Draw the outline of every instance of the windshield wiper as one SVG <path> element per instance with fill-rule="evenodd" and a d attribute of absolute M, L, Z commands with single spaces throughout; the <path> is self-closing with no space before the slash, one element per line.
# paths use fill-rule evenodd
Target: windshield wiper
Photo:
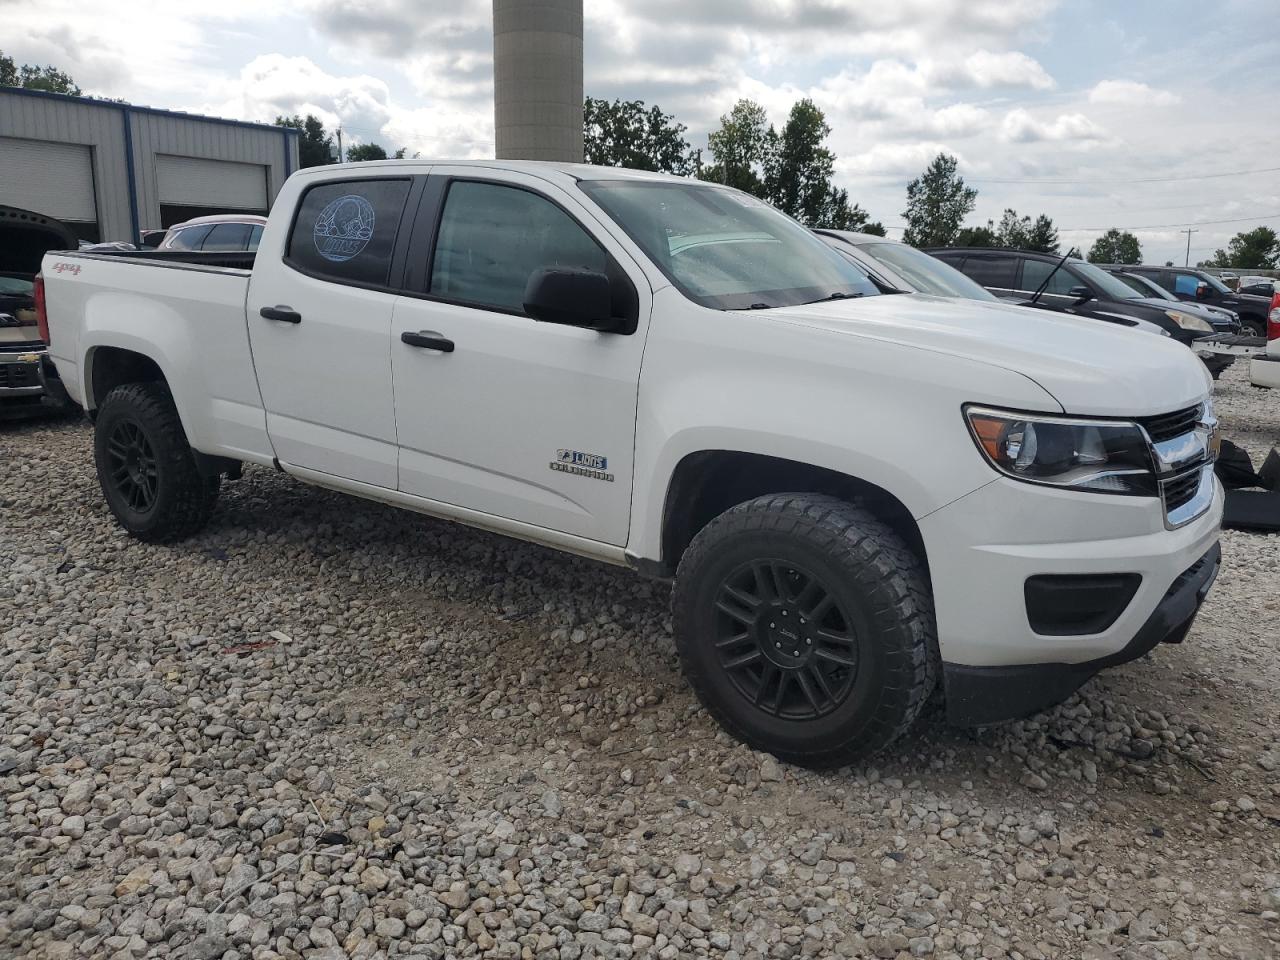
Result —
<path fill-rule="evenodd" d="M 837 300 L 859 298 L 866 295 L 860 292 L 848 293 L 837 291 L 829 295 L 805 302 L 807 304 Z"/>

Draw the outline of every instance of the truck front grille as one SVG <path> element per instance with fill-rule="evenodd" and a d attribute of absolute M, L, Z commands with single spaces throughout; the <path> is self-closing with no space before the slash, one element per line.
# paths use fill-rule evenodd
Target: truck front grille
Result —
<path fill-rule="evenodd" d="M 1166 513 L 1171 513 L 1190 502 L 1195 496 L 1200 484 L 1202 468 L 1197 468 L 1161 483 Z"/>
<path fill-rule="evenodd" d="M 15 389 L 36 387 L 40 385 L 38 364 L 33 363 L 0 363 L 0 389 Z"/>
<path fill-rule="evenodd" d="M 1202 408 L 1200 404 L 1167 414 L 1141 418 L 1138 421 L 1146 430 L 1152 442 L 1159 443 L 1181 436 L 1194 430 L 1200 421 Z"/>
<path fill-rule="evenodd" d="M 1187 523 L 1202 515 L 1211 505 L 1215 489 L 1213 474 L 1214 440 L 1218 425 L 1210 403 L 1201 404 L 1165 414 L 1139 418 L 1138 422 L 1146 432 L 1150 445 L 1167 527 L 1172 529 Z"/>

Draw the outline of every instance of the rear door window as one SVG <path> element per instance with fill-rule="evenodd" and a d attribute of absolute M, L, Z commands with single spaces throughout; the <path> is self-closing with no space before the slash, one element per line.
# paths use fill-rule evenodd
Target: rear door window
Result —
<path fill-rule="evenodd" d="M 1013 289 L 1015 280 L 1016 257 L 999 254 L 970 254 L 965 259 L 962 272 L 984 287 L 1003 289 Z"/>
<path fill-rule="evenodd" d="M 327 181 L 311 187 L 303 196 L 290 234 L 285 262 L 302 272 L 331 282 L 380 287 L 389 285 L 392 256 L 411 183 L 409 179 L 378 178 L 369 180 Z"/>
<path fill-rule="evenodd" d="M 247 251 L 257 251 L 263 231 L 263 226 L 255 224 L 252 227 L 247 247 Z"/>
<path fill-rule="evenodd" d="M 221 223 L 216 224 L 205 239 L 201 249 L 206 252 L 217 251 L 221 252 L 236 251 L 244 251 L 250 234 L 251 225 L 246 223 Z"/>
<path fill-rule="evenodd" d="M 166 249 L 192 251 L 201 249 L 201 244 L 210 232 L 213 226 L 205 224 L 189 227 L 176 231 L 173 237 L 166 245 Z"/>

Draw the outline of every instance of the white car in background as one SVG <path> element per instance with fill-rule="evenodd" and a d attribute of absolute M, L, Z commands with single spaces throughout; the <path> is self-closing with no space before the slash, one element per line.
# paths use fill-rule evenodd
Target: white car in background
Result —
<path fill-rule="evenodd" d="M 247 214 L 225 214 L 200 217 L 172 226 L 157 248 L 161 250 L 219 252 L 253 252 L 257 249 L 267 218 L 263 216 Z"/>

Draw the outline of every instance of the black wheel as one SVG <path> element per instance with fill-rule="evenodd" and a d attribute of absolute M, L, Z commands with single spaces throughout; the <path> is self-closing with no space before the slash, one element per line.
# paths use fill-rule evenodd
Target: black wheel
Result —
<path fill-rule="evenodd" d="M 676 641 L 684 670 L 704 706 L 734 736 L 781 759 L 814 768 L 841 766 L 874 754 L 902 734 L 918 716 L 934 686 L 937 674 L 932 599 L 920 562 L 895 533 L 866 510 L 831 496 L 783 493 L 757 499 L 728 510 L 700 531 L 680 562 L 673 601 Z"/>
<path fill-rule="evenodd" d="M 1245 335 L 1262 336 L 1266 336 L 1267 332 L 1267 323 L 1265 317 L 1259 317 L 1249 316 L 1241 318 L 1242 331 Z"/>
<path fill-rule="evenodd" d="M 112 390 L 101 404 L 95 424 L 95 457 L 98 477 L 108 505 L 120 524 L 134 536 L 150 542 L 168 542 L 190 536 L 206 524 L 213 511 L 219 489 L 219 480 L 200 475 L 167 386 L 157 382 L 123 385 Z"/>

